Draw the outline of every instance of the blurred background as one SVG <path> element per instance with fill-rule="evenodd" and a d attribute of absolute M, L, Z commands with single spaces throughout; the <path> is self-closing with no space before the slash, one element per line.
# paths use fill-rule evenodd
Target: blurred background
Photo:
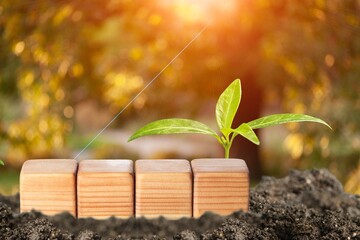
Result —
<path fill-rule="evenodd" d="M 258 132 L 262 144 L 258 146 L 240 138 L 234 144 L 231 156 L 247 160 L 254 184 L 262 175 L 285 176 L 290 169 L 327 168 L 341 180 L 347 192 L 360 193 L 360 0 L 299 0 L 295 1 L 277 0 L 229 0 L 225 1 L 207 0 L 140 1 L 124 0 L 58 0 L 0 0 L 0 158 L 7 164 L 0 167 L 0 193 L 11 194 L 18 192 L 18 177 L 21 165 L 25 160 L 35 158 L 74 158 L 113 117 L 208 23 L 207 28 L 173 64 L 116 119 L 78 158 L 120 158 L 136 159 L 145 158 L 176 158 L 223 157 L 223 152 L 215 140 L 202 136 L 192 135 L 147 137 L 127 144 L 127 139 L 138 127 L 160 118 L 179 117 L 196 119 L 216 127 L 214 111 L 218 95 L 236 78 L 242 79 L 243 97 L 236 120 L 236 125 L 267 114 L 287 112 L 308 114 L 324 119 L 333 127 L 332 131 L 323 126 L 311 123 L 293 124 L 265 129 Z"/>

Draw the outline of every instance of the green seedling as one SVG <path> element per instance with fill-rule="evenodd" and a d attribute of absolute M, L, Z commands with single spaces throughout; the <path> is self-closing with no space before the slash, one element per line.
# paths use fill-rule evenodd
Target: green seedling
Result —
<path fill-rule="evenodd" d="M 148 124 L 136 131 L 129 139 L 129 141 L 145 136 L 151 135 L 170 134 L 196 133 L 209 135 L 214 137 L 223 147 L 225 151 L 225 158 L 229 158 L 229 155 L 232 144 L 236 136 L 240 135 L 244 137 L 255 144 L 259 145 L 260 141 L 254 131 L 256 129 L 268 127 L 291 122 L 314 122 L 323 124 L 332 129 L 324 120 L 307 115 L 299 114 L 275 114 L 259 118 L 249 122 L 240 124 L 237 128 L 232 128 L 234 118 L 240 104 L 242 92 L 240 79 L 237 79 L 231 83 L 220 96 L 216 105 L 216 119 L 221 135 L 220 135 L 208 126 L 200 122 L 188 119 L 175 118 L 158 120 Z"/>
<path fill-rule="evenodd" d="M 0 165 L 4 165 L 3 166 L 5 165 L 3 161 L 1 159 L 0 161 Z"/>

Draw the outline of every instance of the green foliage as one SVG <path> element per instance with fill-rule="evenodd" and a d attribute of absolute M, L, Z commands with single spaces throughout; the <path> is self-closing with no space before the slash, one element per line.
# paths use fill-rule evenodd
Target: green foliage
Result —
<path fill-rule="evenodd" d="M 330 128 L 331 128 L 327 123 L 320 119 L 308 115 L 300 114 L 275 114 L 267 116 L 248 122 L 248 124 L 252 129 L 256 129 L 268 127 L 277 125 L 285 123 L 296 122 L 315 122 L 323 124 Z"/>
<path fill-rule="evenodd" d="M 152 122 L 140 129 L 129 138 L 129 142 L 140 137 L 150 135 L 170 134 L 189 133 L 194 133 L 211 135 L 217 137 L 217 133 L 210 128 L 206 125 L 200 122 L 188 119 L 172 118 L 174 119 L 164 119 Z"/>
<path fill-rule="evenodd" d="M 291 122 L 314 122 L 323 124 L 330 128 L 328 124 L 322 120 L 311 116 L 299 114 L 277 114 L 260 118 L 247 123 L 243 123 L 238 127 L 234 129 L 232 127 L 234 117 L 239 107 L 241 99 L 241 84 L 240 79 L 237 79 L 231 83 L 220 96 L 216 105 L 216 118 L 219 129 L 222 135 L 220 136 L 213 130 L 205 124 L 193 120 L 185 119 L 164 119 L 149 123 L 134 133 L 128 140 L 131 141 L 140 137 L 151 135 L 168 134 L 176 134 L 193 133 L 206 134 L 215 137 L 224 148 L 225 152 L 225 158 L 229 158 L 229 152 L 234 139 L 237 135 L 241 135 L 250 141 L 256 144 L 261 144 L 253 129 L 268 127 Z"/>
<path fill-rule="evenodd" d="M 242 84 L 256 101 L 253 105 L 244 106 L 247 96 L 243 94 L 243 104 L 237 116 L 245 116 L 258 106 L 265 110 L 282 107 L 282 112 L 307 113 L 328 120 L 334 131 L 308 124 L 290 124 L 287 129 L 290 133 L 283 142 L 288 151 L 279 161 L 292 158 L 288 166 L 297 168 L 326 167 L 344 181 L 360 161 L 360 116 L 359 91 L 360 59 L 358 2 L 351 0 L 318 1 L 312 0 L 291 2 L 283 0 L 234 1 L 233 7 L 224 10 L 217 1 L 201 15 L 193 8 L 191 12 L 162 1 L 101 1 L 1 0 L 0 10 L 0 158 L 19 165 L 28 158 L 64 156 L 64 148 L 70 143 L 65 140 L 77 130 L 75 116 L 83 107 L 85 103 L 91 101 L 111 114 L 116 114 L 145 83 L 159 72 L 210 19 L 215 19 L 202 34 L 164 73 L 148 91 L 144 92 L 125 113 L 127 117 L 133 114 L 156 119 L 183 113 L 183 106 L 187 104 L 186 113 L 191 116 L 203 111 L 211 100 L 218 96 L 226 84 L 222 79 L 234 79 L 237 75 L 246 80 Z M 238 135 L 245 134 L 256 142 L 253 134 L 242 126 Z M 262 89 L 266 89 L 266 105 L 261 105 Z M 275 161 L 274 154 L 269 154 L 269 162 Z M 186 1 L 180 1 L 191 10 Z M 84 146 L 78 143 L 75 148 Z M 256 117 L 242 121 L 247 122 Z"/>
<path fill-rule="evenodd" d="M 1 159 L 0 161 L 0 165 L 4 165 L 3 166 L 5 165 L 3 161 Z"/>
<path fill-rule="evenodd" d="M 66 138 L 73 133 L 75 114 L 78 106 L 93 99 L 98 105 L 112 103 L 109 109 L 119 108 L 128 102 L 129 97 L 142 86 L 142 80 L 130 73 L 123 72 L 116 66 L 110 68 L 104 66 L 113 65 L 107 61 L 98 61 L 106 54 L 105 43 L 96 38 L 105 35 L 103 24 L 129 4 L 121 2 L 118 7 L 104 7 L 108 4 L 97 1 L 86 3 L 79 1 L 60 1 L 55 3 L 49 0 L 35 2 L 28 0 L 2 0 L 0 6 L 0 141 L 1 152 L 0 157 L 4 157 L 15 166 L 20 166 L 25 159 L 32 158 L 66 157 Z"/>
<path fill-rule="evenodd" d="M 255 144 L 258 145 L 260 144 L 260 142 L 258 138 L 253 130 L 249 125 L 250 124 L 242 123 L 239 127 L 234 130 L 234 133 L 238 134 L 244 137 Z"/>
<path fill-rule="evenodd" d="M 234 118 L 239 106 L 241 100 L 241 96 L 242 92 L 241 87 L 240 80 L 235 80 L 220 96 L 216 106 L 216 118 L 219 129 L 223 131 L 226 129 L 231 129 Z"/>
<path fill-rule="evenodd" d="M 285 112 L 305 113 L 314 114 L 328 121 L 334 129 L 331 133 L 323 128 L 317 128 L 311 125 L 292 125 L 288 129 L 290 133 L 284 142 L 290 156 L 283 157 L 293 159 L 291 166 L 299 168 L 326 167 L 345 183 L 350 173 L 360 165 L 360 105 L 359 100 L 360 86 L 359 82 L 360 70 L 360 35 L 359 28 L 360 24 L 359 11 L 359 2 L 350 0 L 318 1 L 313 0 L 309 1 L 295 1 L 288 4 L 284 1 L 272 1 L 271 5 L 279 4 L 279 14 L 268 11 L 263 14 L 268 31 L 263 40 L 263 54 L 270 64 L 263 64 L 268 67 L 261 70 L 263 77 L 263 84 L 269 83 L 267 87 L 273 90 L 272 96 L 278 101 Z"/>

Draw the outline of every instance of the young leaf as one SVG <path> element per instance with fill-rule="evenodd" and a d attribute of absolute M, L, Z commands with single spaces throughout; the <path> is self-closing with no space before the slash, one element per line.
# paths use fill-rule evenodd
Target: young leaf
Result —
<path fill-rule="evenodd" d="M 236 79 L 228 86 L 220 96 L 216 105 L 216 117 L 217 123 L 221 131 L 224 129 L 228 129 L 231 128 L 233 120 L 239 106 L 241 99 L 241 84 L 240 79 Z"/>
<path fill-rule="evenodd" d="M 1 159 L 0 161 L 0 165 L 5 165 L 3 161 Z"/>
<path fill-rule="evenodd" d="M 155 121 L 148 124 L 143 127 L 137 131 L 130 137 L 128 141 L 131 141 L 140 137 L 150 135 L 169 134 L 195 133 L 211 135 L 219 139 L 219 138 L 216 132 L 206 125 L 200 122 L 188 119 L 172 118 L 174 119 L 164 119 Z"/>
<path fill-rule="evenodd" d="M 239 126 L 239 127 L 234 130 L 234 132 L 244 137 L 255 144 L 258 145 L 260 144 L 260 142 L 258 138 L 253 130 L 248 124 L 244 123 Z"/>
<path fill-rule="evenodd" d="M 324 121 L 318 118 L 313 117 L 308 115 L 298 114 L 273 114 L 275 115 L 271 115 L 256 119 L 252 121 L 247 123 L 252 129 L 264 128 L 265 127 L 273 126 L 285 123 L 296 122 L 305 122 L 303 121 L 309 122 L 313 122 L 320 123 L 325 125 L 331 129 L 331 127 Z"/>

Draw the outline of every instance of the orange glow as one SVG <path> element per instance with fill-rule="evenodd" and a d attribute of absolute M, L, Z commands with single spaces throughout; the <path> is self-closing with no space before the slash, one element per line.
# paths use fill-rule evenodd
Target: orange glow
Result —
<path fill-rule="evenodd" d="M 175 14 L 176 14 L 183 19 L 190 22 L 210 22 L 219 18 L 220 17 L 228 18 L 230 14 L 234 14 L 236 7 L 236 0 L 229 0 L 221 2 L 217 0 L 200 0 L 196 1 L 190 0 L 174 0 L 176 1 L 162 2 L 163 5 L 166 5 L 172 8 Z"/>

